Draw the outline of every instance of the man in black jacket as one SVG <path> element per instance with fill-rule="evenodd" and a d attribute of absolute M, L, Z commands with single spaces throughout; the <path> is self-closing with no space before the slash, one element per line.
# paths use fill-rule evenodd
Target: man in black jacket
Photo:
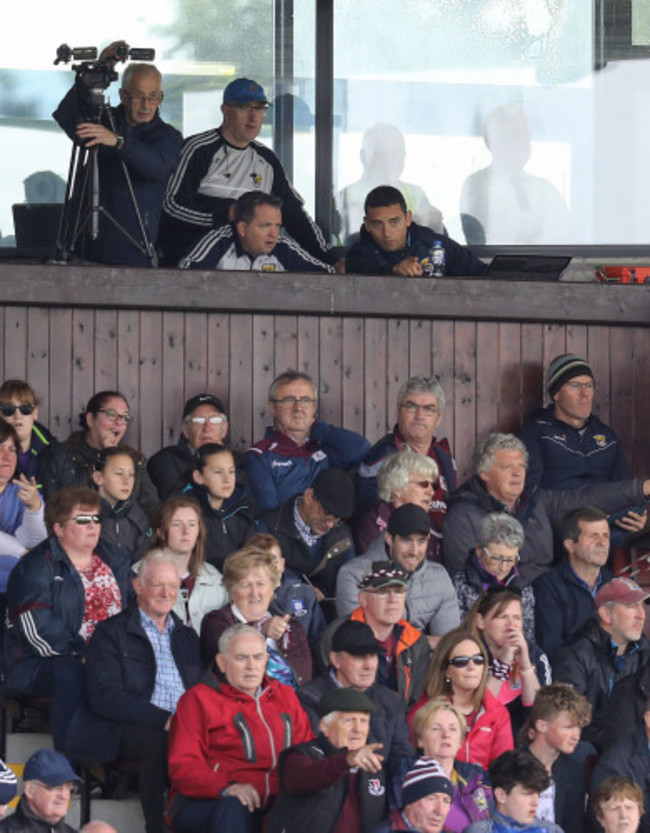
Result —
<path fill-rule="evenodd" d="M 5 833 L 77 833 L 74 829 L 64 821 L 69 806 L 71 794 L 77 791 L 82 780 L 74 771 L 68 761 L 61 753 L 48 749 L 41 749 L 31 755 L 25 765 L 23 776 L 23 793 L 15 812 L 0 822 L 0 832 Z"/>
<path fill-rule="evenodd" d="M 85 232 L 78 251 L 84 258 L 102 263 L 138 266 L 157 265 L 152 257 L 167 181 L 177 164 L 183 142 L 181 133 L 159 117 L 159 108 L 163 99 L 161 74 L 151 63 L 131 63 L 123 73 L 119 107 L 106 109 L 97 120 L 91 119 L 86 98 L 88 94 L 84 84 L 77 82 L 58 105 L 53 117 L 71 139 L 90 150 L 98 149 L 99 201 L 104 211 L 99 214 L 99 236 L 95 239 Z M 99 60 L 112 68 L 118 59 L 116 50 L 127 45 L 122 41 L 116 41 L 102 51 Z M 139 212 L 147 240 L 143 240 L 135 206 Z M 123 167 L 128 173 L 133 190 L 134 200 Z M 90 217 L 90 205 L 86 209 Z"/>
<path fill-rule="evenodd" d="M 634 673 L 650 660 L 650 644 L 643 634 L 645 619 L 645 600 L 649 595 L 634 582 L 626 578 L 614 578 L 600 589 L 595 598 L 596 617 L 589 620 L 571 644 L 559 651 L 553 665 L 553 676 L 555 681 L 570 684 L 588 699 L 594 709 L 592 723 L 584 729 L 582 737 L 600 749 L 602 745 L 603 721 L 604 711 L 615 682 Z"/>
<path fill-rule="evenodd" d="M 405 199 L 399 189 L 385 185 L 373 189 L 366 197 L 364 208 L 365 214 L 359 240 L 351 247 L 346 256 L 346 272 L 351 273 L 374 274 L 388 274 L 417 277 L 430 274 L 431 267 L 430 254 L 435 244 L 439 242 L 444 252 L 445 263 L 444 274 L 450 276 L 484 275 L 486 266 L 467 249 L 448 237 L 412 222 L 411 212 L 407 210 Z"/>
<path fill-rule="evenodd" d="M 164 833 L 164 793 L 167 783 L 167 732 L 178 700 L 185 690 L 199 681 L 201 674 L 199 639 L 194 630 L 183 625 L 172 611 L 181 582 L 175 566 L 164 553 L 155 552 L 141 560 L 135 584 L 138 605 L 100 623 L 90 642 L 86 659 L 86 677 L 87 701 L 74 718 L 68 736 L 67 751 L 72 759 L 101 764 L 121 758 L 139 761 L 139 786 L 147 833 Z"/>

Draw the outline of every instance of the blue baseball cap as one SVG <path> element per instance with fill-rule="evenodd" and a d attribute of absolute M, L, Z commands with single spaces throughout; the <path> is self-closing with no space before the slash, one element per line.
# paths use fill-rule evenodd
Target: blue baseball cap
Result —
<path fill-rule="evenodd" d="M 75 773 L 66 757 L 52 749 L 41 749 L 33 754 L 28 760 L 25 765 L 23 777 L 23 781 L 37 780 L 51 787 L 57 787 L 67 782 L 74 781 L 82 783 L 82 779 Z"/>
<path fill-rule="evenodd" d="M 250 102 L 260 102 L 269 104 L 263 88 L 256 81 L 246 78 L 237 78 L 229 83 L 226 87 L 223 94 L 223 104 L 244 104 Z"/>

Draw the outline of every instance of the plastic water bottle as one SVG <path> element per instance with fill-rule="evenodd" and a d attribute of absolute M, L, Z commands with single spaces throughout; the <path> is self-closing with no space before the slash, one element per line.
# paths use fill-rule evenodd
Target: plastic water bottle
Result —
<path fill-rule="evenodd" d="M 445 273 L 445 250 L 440 240 L 436 240 L 430 252 L 431 277 L 444 277 Z"/>

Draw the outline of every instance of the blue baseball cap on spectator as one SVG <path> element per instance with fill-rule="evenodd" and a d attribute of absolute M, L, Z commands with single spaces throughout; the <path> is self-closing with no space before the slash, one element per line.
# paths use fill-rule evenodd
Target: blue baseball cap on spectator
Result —
<path fill-rule="evenodd" d="M 237 78 L 229 83 L 223 93 L 223 104 L 243 104 L 251 102 L 261 102 L 267 104 L 269 103 L 267 99 L 263 88 L 256 81 L 246 78 Z"/>
<path fill-rule="evenodd" d="M 25 765 L 23 777 L 24 781 L 36 780 L 51 787 L 57 787 L 67 782 L 74 781 L 81 783 L 82 779 L 75 773 L 66 757 L 52 749 L 41 749 L 34 753 L 28 760 Z"/>

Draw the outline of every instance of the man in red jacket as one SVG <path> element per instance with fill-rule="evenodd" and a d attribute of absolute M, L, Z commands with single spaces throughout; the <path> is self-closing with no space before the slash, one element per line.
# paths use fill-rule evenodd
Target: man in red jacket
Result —
<path fill-rule="evenodd" d="M 277 762 L 281 751 L 285 748 L 312 739 L 312 733 L 308 718 L 290 686 L 265 678 L 267 655 L 265 639 L 257 630 L 246 624 L 237 624 L 227 629 L 221 636 L 216 661 L 220 675 L 209 674 L 181 697 L 169 732 L 169 771 L 171 782 L 170 817 L 175 833 L 252 833 L 261 829 L 263 819 L 278 792 Z"/>

